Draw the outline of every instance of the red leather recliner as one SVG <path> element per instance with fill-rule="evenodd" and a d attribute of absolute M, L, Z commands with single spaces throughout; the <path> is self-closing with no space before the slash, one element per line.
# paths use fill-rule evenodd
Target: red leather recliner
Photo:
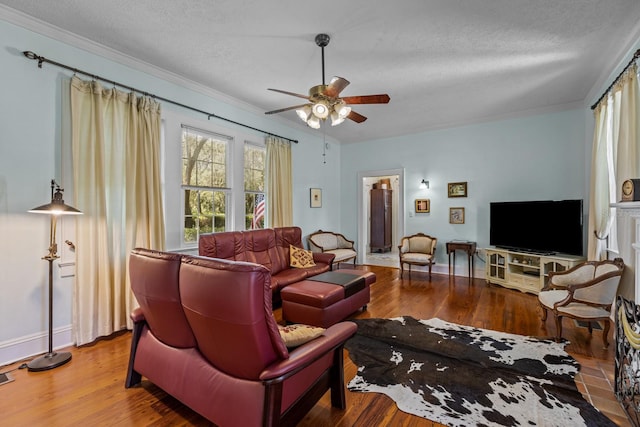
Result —
<path fill-rule="evenodd" d="M 130 273 L 132 289 L 140 305 L 132 314 L 134 325 L 126 388 L 138 384 L 143 376 L 218 426 L 262 426 L 294 425 L 313 407 L 326 390 L 330 389 L 332 406 L 345 408 L 343 365 L 343 345 L 357 330 L 353 322 L 342 322 L 328 328 L 322 336 L 292 350 L 285 348 L 272 313 L 270 275 L 268 268 L 252 263 L 186 256 L 137 248 L 130 256 Z"/>

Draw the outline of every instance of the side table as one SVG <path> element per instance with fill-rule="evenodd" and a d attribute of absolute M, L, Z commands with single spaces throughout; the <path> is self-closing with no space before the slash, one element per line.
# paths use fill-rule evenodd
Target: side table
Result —
<path fill-rule="evenodd" d="M 446 251 L 448 255 L 449 259 L 449 275 L 452 271 L 451 255 L 453 254 L 453 273 L 455 273 L 455 251 L 460 250 L 466 252 L 468 257 L 468 268 L 469 270 L 468 275 L 471 279 L 474 275 L 474 255 L 476 251 L 476 242 L 466 241 L 450 241 L 446 243 Z"/>

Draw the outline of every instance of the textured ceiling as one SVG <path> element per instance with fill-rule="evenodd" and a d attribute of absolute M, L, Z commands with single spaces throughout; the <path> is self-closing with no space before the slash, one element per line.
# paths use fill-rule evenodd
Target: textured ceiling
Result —
<path fill-rule="evenodd" d="M 314 3 L 289 0 L 250 1 L 246 0 L 55 0 L 0 0 L 1 4 L 205 86 L 264 111 L 300 104 L 301 99 L 266 90 L 270 87 L 306 94 L 310 87 L 322 83 L 320 48 L 314 42 L 315 34 L 328 33 L 332 40 L 325 50 L 326 81 L 336 74 L 352 82 L 341 94 L 345 96 L 388 93 L 392 99 L 388 105 L 359 105 L 353 109 L 369 119 L 360 125 L 350 121 L 336 127 L 323 123 L 327 135 L 345 143 L 376 139 L 566 107 L 582 103 L 595 84 L 608 84 L 603 80 L 628 46 L 631 36 L 637 36 L 640 8 L 639 0 L 406 0 L 394 2 L 326 0 L 313 7 Z M 303 126 L 293 110 L 278 114 L 277 119 Z M 48 58 L 49 52 L 36 52 Z"/>

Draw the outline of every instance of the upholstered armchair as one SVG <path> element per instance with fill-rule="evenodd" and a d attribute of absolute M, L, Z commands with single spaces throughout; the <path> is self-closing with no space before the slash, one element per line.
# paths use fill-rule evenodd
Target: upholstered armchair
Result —
<path fill-rule="evenodd" d="M 406 236 L 402 238 L 399 247 L 399 253 L 401 273 L 400 277 L 402 277 L 405 263 L 409 266 L 409 274 L 411 274 L 411 265 L 428 266 L 429 276 L 431 277 L 432 266 L 435 262 L 435 254 L 437 242 L 437 238 L 422 233 L 418 233 L 410 236 Z"/>
<path fill-rule="evenodd" d="M 562 318 L 567 317 L 588 322 L 588 327 L 590 334 L 592 330 L 592 322 L 602 321 L 604 325 L 602 338 L 604 347 L 608 347 L 608 332 L 610 328 L 611 307 L 614 302 L 619 284 L 624 268 L 624 261 L 617 257 L 615 260 L 597 261 L 588 261 L 563 272 L 550 272 L 548 284 L 539 292 L 538 297 L 542 312 L 542 322 L 546 321 L 548 310 L 552 313 L 555 319 L 556 329 L 555 341 L 560 341 L 562 333 Z"/>
<path fill-rule="evenodd" d="M 173 254 L 136 248 L 129 259 L 131 287 L 140 305 L 132 314 L 134 325 L 126 387 L 138 385 L 142 376 L 215 424 L 222 426 L 263 426 L 296 425 L 325 393 L 330 389 L 332 406 L 344 409 L 346 405 L 343 368 L 343 343 L 355 334 L 357 327 L 353 322 L 340 322 L 301 342 L 293 343 L 288 348 L 271 310 L 270 272 L 266 267 L 253 263 Z"/>
<path fill-rule="evenodd" d="M 348 239 L 343 234 L 320 230 L 308 236 L 309 249 L 315 252 L 327 252 L 335 255 L 333 265 L 352 260 L 355 266 L 357 254 L 354 246 L 354 242 Z"/>

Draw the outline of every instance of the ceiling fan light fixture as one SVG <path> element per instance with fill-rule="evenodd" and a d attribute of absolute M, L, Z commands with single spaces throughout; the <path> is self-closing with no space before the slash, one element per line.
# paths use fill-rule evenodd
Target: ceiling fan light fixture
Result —
<path fill-rule="evenodd" d="M 315 129 L 319 129 L 320 127 L 320 119 L 317 117 L 313 115 L 311 115 L 311 116 L 307 121 L 307 125 L 312 128 Z"/>
<path fill-rule="evenodd" d="M 318 101 L 313 105 L 312 109 L 313 113 L 317 118 L 322 119 L 326 119 L 329 115 L 329 108 L 326 102 L 324 101 Z"/>
<path fill-rule="evenodd" d="M 331 126 L 336 126 L 340 124 L 344 121 L 346 117 L 341 117 L 339 113 L 338 112 L 334 110 L 330 115 L 331 119 Z"/>
<path fill-rule="evenodd" d="M 341 102 L 336 104 L 334 107 L 335 112 L 337 113 L 340 118 L 345 119 L 351 112 L 351 107 L 347 106 L 343 101 Z"/>
<path fill-rule="evenodd" d="M 305 122 L 308 120 L 311 114 L 311 108 L 309 104 L 305 105 L 300 108 L 296 109 L 296 112 L 299 118 Z"/>

